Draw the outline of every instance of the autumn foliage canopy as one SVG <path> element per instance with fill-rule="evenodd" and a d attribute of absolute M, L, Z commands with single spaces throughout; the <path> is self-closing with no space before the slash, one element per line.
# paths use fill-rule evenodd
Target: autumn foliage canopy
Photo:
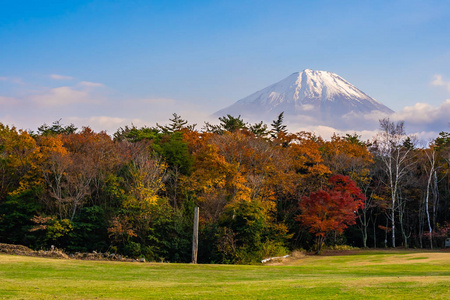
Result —
<path fill-rule="evenodd" d="M 267 257 L 284 255 L 295 249 L 316 247 L 350 244 L 364 247 L 385 245 L 389 217 L 394 214 L 405 241 L 409 240 L 413 246 L 421 247 L 434 240 L 435 245 L 442 245 L 445 238 L 442 225 L 449 218 L 450 184 L 450 134 L 441 133 L 434 148 L 422 151 L 409 144 L 399 144 L 398 151 L 403 151 L 411 164 L 404 166 L 404 175 L 398 183 L 395 206 L 390 205 L 389 181 L 382 160 L 384 152 L 377 151 L 376 143 L 363 142 L 358 135 L 334 136 L 327 140 L 308 132 L 288 133 L 281 116 L 269 128 L 265 123 L 247 124 L 239 117 L 228 116 L 220 118 L 221 123 L 217 125 L 206 124 L 200 131 L 175 114 L 169 125 L 152 127 L 124 126 L 111 136 L 104 132 L 95 132 L 87 127 L 77 129 L 72 125 L 64 126 L 57 121 L 51 126 L 43 125 L 35 133 L 0 124 L 0 243 L 21 244 L 37 249 L 49 249 L 52 245 L 70 252 L 113 252 L 136 258 L 158 261 L 189 262 L 191 258 L 192 222 L 194 207 L 200 207 L 199 246 L 199 263 L 253 263 Z M 424 227 L 430 235 L 424 236 Z"/>

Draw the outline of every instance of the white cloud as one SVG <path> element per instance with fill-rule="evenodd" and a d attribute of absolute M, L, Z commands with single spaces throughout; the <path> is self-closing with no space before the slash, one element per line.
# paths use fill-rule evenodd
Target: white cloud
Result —
<path fill-rule="evenodd" d="M 450 81 L 447 81 L 443 80 L 442 75 L 437 74 L 437 75 L 434 76 L 434 79 L 431 83 L 431 85 L 436 86 L 441 86 L 445 87 L 449 92 L 450 90 Z"/>
<path fill-rule="evenodd" d="M 78 83 L 78 86 L 82 87 L 91 88 L 104 87 L 104 85 L 100 83 L 90 82 L 86 81 L 83 81 Z"/>
<path fill-rule="evenodd" d="M 325 138 L 330 138 L 334 133 L 342 135 L 355 133 L 361 136 L 363 140 L 371 139 L 376 134 L 379 127 L 379 120 L 385 117 L 389 117 L 391 121 L 397 122 L 400 121 L 405 121 L 405 129 L 407 133 L 413 134 L 423 141 L 428 141 L 437 137 L 438 133 L 442 131 L 450 131 L 450 98 L 437 107 L 426 103 L 418 103 L 412 106 L 405 107 L 401 110 L 390 115 L 383 114 L 377 111 L 373 111 L 367 114 L 363 115 L 352 113 L 346 114 L 339 120 L 332 120 L 325 126 L 321 120 L 314 120 L 304 116 L 286 117 L 286 124 L 290 132 L 297 132 L 303 130 L 313 132 Z"/>
<path fill-rule="evenodd" d="M 97 116 L 89 118 L 89 121 L 101 125 L 110 125 L 112 124 L 117 125 L 121 124 L 127 120 L 123 118 L 112 117 L 106 116 Z"/>
<path fill-rule="evenodd" d="M 314 109 L 314 106 L 310 104 L 305 104 L 301 106 L 301 109 L 304 111 L 310 111 Z"/>
<path fill-rule="evenodd" d="M 295 130 L 296 132 L 301 131 L 301 130 L 315 133 L 315 134 L 320 136 L 323 138 L 328 139 L 335 134 L 343 135 L 343 131 L 336 129 L 332 127 L 327 126 L 323 126 L 319 125 L 320 126 L 308 126 L 299 130 L 300 129 Z"/>
<path fill-rule="evenodd" d="M 183 102 L 165 98 L 148 98 L 140 99 L 130 98 L 125 100 L 114 99 L 109 99 L 108 105 L 89 105 L 89 109 L 82 109 L 87 106 L 82 104 L 76 107 L 81 108 L 81 113 L 77 114 L 71 111 L 71 115 L 57 115 L 63 118 L 64 122 L 74 123 L 77 127 L 88 126 L 97 131 L 105 130 L 110 134 L 115 132 L 118 128 L 133 124 L 138 127 L 147 126 L 149 127 L 156 126 L 156 123 L 163 125 L 168 124 L 173 113 L 176 113 L 191 124 L 197 124 L 197 128 L 201 128 L 204 121 L 212 121 L 208 119 L 210 112 L 205 112 L 202 108 L 190 103 Z"/>
<path fill-rule="evenodd" d="M 98 83 L 83 81 L 73 86 L 65 86 L 48 89 L 48 88 L 38 94 L 34 94 L 28 97 L 32 102 L 40 106 L 53 106 L 55 107 L 73 104 L 82 103 L 96 103 L 102 98 L 100 94 L 93 89 L 101 87 L 105 85 Z"/>
<path fill-rule="evenodd" d="M 400 111 L 392 115 L 392 119 L 397 121 L 404 120 L 406 124 L 412 126 L 418 130 L 421 131 L 425 129 L 430 129 L 440 131 L 448 129 L 448 125 L 450 121 L 450 99 L 448 99 L 439 106 L 435 107 L 425 103 L 418 103 L 413 106 L 408 106 L 404 108 Z"/>
<path fill-rule="evenodd" d="M 311 132 L 325 139 L 329 139 L 335 134 L 342 136 L 349 134 L 351 135 L 356 134 L 361 137 L 363 141 L 372 139 L 376 134 L 378 130 L 342 130 L 329 126 L 318 125 L 304 126 L 298 126 L 292 125 L 294 126 L 288 126 L 288 130 L 291 132 L 298 132 L 302 131 Z"/>
<path fill-rule="evenodd" d="M 130 120 L 124 118 L 105 116 L 78 117 L 72 116 L 74 117 L 67 117 L 62 120 L 66 123 L 73 123 L 76 127 L 80 128 L 84 126 L 87 126 L 98 132 L 99 131 L 105 131 L 111 134 L 115 132 L 118 128 L 130 123 Z"/>
<path fill-rule="evenodd" d="M 406 106 L 401 110 L 390 115 L 383 114 L 377 111 L 373 111 L 367 114 L 363 115 L 348 114 L 343 117 L 341 126 L 333 126 L 350 131 L 353 129 L 362 132 L 366 131 L 370 132 L 379 128 L 379 120 L 387 117 L 392 121 L 396 122 L 401 121 L 405 121 L 405 130 L 409 133 L 415 134 L 420 138 L 430 137 L 436 132 L 438 132 L 449 129 L 450 115 L 450 100 L 446 100 L 440 105 L 436 107 L 426 103 L 417 103 L 412 106 Z"/>
<path fill-rule="evenodd" d="M 153 120 L 146 120 L 138 118 L 125 118 L 119 117 L 101 116 L 81 117 L 77 117 L 73 116 L 71 117 L 64 117 L 63 120 L 64 124 L 73 123 L 76 127 L 80 128 L 84 126 L 87 126 L 96 131 L 105 131 L 109 134 L 113 134 L 121 127 L 133 125 L 137 127 L 141 127 L 148 126 L 148 127 L 155 126 L 157 121 Z M 161 124 L 165 124 L 164 122 L 160 123 Z"/>
<path fill-rule="evenodd" d="M 429 143 L 431 141 L 435 140 L 438 136 L 439 134 L 442 130 L 438 132 L 436 131 L 425 131 L 415 132 L 412 134 L 416 137 L 419 144 L 419 146 L 421 146 L 426 147 Z"/>
<path fill-rule="evenodd" d="M 40 94 L 31 96 L 30 99 L 35 103 L 40 106 L 61 106 L 76 103 L 85 103 L 90 101 L 89 93 L 85 90 L 77 90 L 71 87 L 64 86 L 66 87 L 61 87 L 50 89 Z"/>
<path fill-rule="evenodd" d="M 70 80 L 74 79 L 73 77 L 69 76 L 62 75 L 56 74 L 53 74 L 49 75 L 50 78 L 56 80 Z"/>

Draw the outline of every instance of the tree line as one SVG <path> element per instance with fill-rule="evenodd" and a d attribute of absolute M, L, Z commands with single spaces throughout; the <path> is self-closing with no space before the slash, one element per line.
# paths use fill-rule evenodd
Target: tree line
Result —
<path fill-rule="evenodd" d="M 72 125 L 66 126 L 57 121 L 50 125 L 43 124 L 36 132 L 25 131 L 0 123 L 0 242 L 26 245 L 35 249 L 46 249 L 54 245 L 69 252 L 107 251 L 156 261 L 189 262 L 191 257 L 192 226 L 194 206 L 200 207 L 200 217 L 198 261 L 205 263 L 249 263 L 258 261 L 265 257 L 282 255 L 299 248 L 320 252 L 323 246 L 346 245 L 361 247 L 409 247 L 430 248 L 443 247 L 445 238 L 450 235 L 450 179 L 450 133 L 442 132 L 426 146 L 418 147 L 414 137 L 406 135 L 403 123 L 381 119 L 379 132 L 371 141 L 362 141 L 359 135 L 333 135 L 329 141 L 309 132 L 288 133 L 281 114 L 269 125 L 264 123 L 248 124 L 242 118 L 229 115 L 219 118 L 219 125 L 206 123 L 200 131 L 174 113 L 168 124 L 139 128 L 133 125 L 120 128 L 111 136 L 103 132 L 95 132 L 88 127 L 79 129 Z"/>

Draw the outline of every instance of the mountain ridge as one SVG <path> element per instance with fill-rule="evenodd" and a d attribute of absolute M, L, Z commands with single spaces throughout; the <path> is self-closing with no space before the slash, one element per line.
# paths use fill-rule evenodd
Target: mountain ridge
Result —
<path fill-rule="evenodd" d="M 308 119 L 322 125 L 339 125 L 339 121 L 353 115 L 360 116 L 373 113 L 388 115 L 394 111 L 369 96 L 335 73 L 324 71 L 317 71 L 306 69 L 301 72 L 296 72 L 283 79 L 256 92 L 215 113 L 214 116 L 222 116 L 227 114 L 240 115 L 245 118 L 253 118 L 258 117 L 266 122 L 269 118 L 273 119 L 278 113 L 285 112 L 286 117 L 292 120 L 299 119 Z"/>

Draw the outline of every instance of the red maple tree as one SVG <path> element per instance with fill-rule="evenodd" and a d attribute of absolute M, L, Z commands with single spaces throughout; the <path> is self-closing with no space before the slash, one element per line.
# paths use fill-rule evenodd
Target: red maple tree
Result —
<path fill-rule="evenodd" d="M 348 176 L 338 175 L 333 175 L 328 181 L 328 187 L 311 193 L 309 197 L 304 196 L 299 204 L 302 212 L 297 218 L 300 223 L 308 227 L 309 232 L 316 236 L 317 249 L 317 253 L 320 253 L 323 244 L 327 233 L 333 231 L 341 233 L 350 225 L 354 225 L 357 216 L 356 213 L 359 209 L 364 207 L 364 196 L 354 182 Z"/>

